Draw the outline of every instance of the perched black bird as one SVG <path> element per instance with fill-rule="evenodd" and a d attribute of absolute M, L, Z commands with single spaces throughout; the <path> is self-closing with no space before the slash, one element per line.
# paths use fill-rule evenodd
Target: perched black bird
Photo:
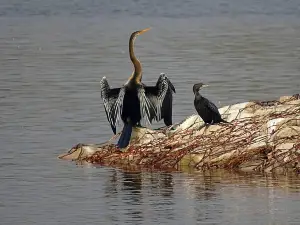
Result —
<path fill-rule="evenodd" d="M 139 125 L 143 118 L 147 123 L 151 123 L 152 119 L 159 121 L 162 117 L 162 106 L 166 95 L 170 87 L 170 83 L 167 77 L 163 74 L 161 74 L 157 82 L 156 86 L 146 86 L 141 82 L 142 76 L 142 68 L 141 64 L 134 54 L 134 41 L 137 36 L 149 30 L 149 28 L 138 31 L 132 33 L 129 40 L 129 50 L 130 58 L 134 66 L 134 71 L 125 84 L 120 88 L 115 88 L 111 89 L 105 76 L 100 82 L 101 90 L 101 96 L 103 100 L 106 114 L 109 122 L 114 133 L 116 134 L 116 125 L 120 118 L 121 118 L 124 124 L 123 130 L 118 142 L 118 147 L 122 148 L 126 147 L 129 143 L 132 131 L 132 127 Z"/>
<path fill-rule="evenodd" d="M 217 107 L 216 106 L 215 104 L 210 101 L 206 98 L 201 95 L 200 95 L 199 91 L 201 87 L 204 87 L 209 86 L 202 83 L 198 83 L 193 86 L 193 91 L 195 95 L 194 104 L 195 108 L 197 111 L 199 115 L 203 120 L 205 123 L 210 124 L 216 124 L 221 122 L 228 123 L 228 122 L 222 119 Z"/>

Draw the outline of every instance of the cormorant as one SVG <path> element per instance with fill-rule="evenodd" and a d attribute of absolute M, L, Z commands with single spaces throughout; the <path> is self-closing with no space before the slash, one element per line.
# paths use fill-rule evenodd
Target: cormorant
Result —
<path fill-rule="evenodd" d="M 200 95 L 199 91 L 201 87 L 204 87 L 209 86 L 202 83 L 198 83 L 193 86 L 193 91 L 195 95 L 194 104 L 195 108 L 200 116 L 206 124 L 216 124 L 221 122 L 228 123 L 228 122 L 222 119 L 218 109 L 215 104 L 210 101 L 206 98 L 201 95 Z"/>
<path fill-rule="evenodd" d="M 149 30 L 150 28 L 138 31 L 132 33 L 129 40 L 129 52 L 130 58 L 134 66 L 134 71 L 125 84 L 120 88 L 115 88 L 111 89 L 105 76 L 100 82 L 101 94 L 104 104 L 105 111 L 109 122 L 114 133 L 116 134 L 116 125 L 120 118 L 121 118 L 124 123 L 122 133 L 117 144 L 118 148 L 125 148 L 129 143 L 133 126 L 139 125 L 142 119 L 149 123 L 153 118 L 158 121 L 161 119 L 162 104 L 169 88 L 169 83 L 167 78 L 164 74 L 160 75 L 156 86 L 146 86 L 141 83 L 142 73 L 142 68 L 141 64 L 134 54 L 134 42 L 137 36 Z"/>

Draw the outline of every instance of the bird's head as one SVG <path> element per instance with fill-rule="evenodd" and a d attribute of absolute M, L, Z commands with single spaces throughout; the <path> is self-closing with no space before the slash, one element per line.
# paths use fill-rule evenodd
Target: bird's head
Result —
<path fill-rule="evenodd" d="M 201 88 L 209 86 L 210 85 L 205 84 L 201 82 L 200 83 L 194 84 L 193 88 L 193 92 L 195 93 L 199 92 L 199 91 Z"/>
<path fill-rule="evenodd" d="M 138 36 L 150 30 L 151 28 L 150 27 L 145 29 L 137 31 L 136 31 L 131 34 L 131 38 L 134 39 Z"/>

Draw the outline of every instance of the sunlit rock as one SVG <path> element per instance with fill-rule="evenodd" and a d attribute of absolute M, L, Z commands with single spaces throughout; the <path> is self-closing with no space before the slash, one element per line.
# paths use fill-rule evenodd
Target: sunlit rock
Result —
<path fill-rule="evenodd" d="M 102 145 L 94 145 L 78 144 L 70 149 L 67 153 L 62 154 L 58 156 L 59 159 L 68 160 L 78 160 L 86 158 L 91 156 L 96 152 L 98 151 L 101 146 Z"/>
<path fill-rule="evenodd" d="M 246 171 L 277 172 L 283 173 L 291 171 L 300 171 L 300 102 L 299 95 L 292 96 L 283 96 L 278 100 L 261 102 L 255 101 L 246 102 L 223 107 L 219 109 L 223 119 L 229 122 L 212 125 L 206 125 L 198 115 L 188 116 L 185 120 L 180 123 L 167 128 L 156 130 L 139 127 L 134 128 L 129 146 L 125 149 L 118 149 L 113 143 L 109 142 L 99 145 L 78 145 L 74 147 L 66 154 L 60 156 L 61 159 L 82 160 L 93 163 L 98 163 L 113 166 L 126 166 L 131 165 L 163 169 L 177 169 L 181 166 L 189 166 L 193 168 L 201 170 L 217 168 L 237 169 Z"/>
<path fill-rule="evenodd" d="M 135 142 L 141 144 L 147 144 L 154 140 L 155 140 L 166 137 L 166 135 L 159 131 L 153 130 L 147 128 L 141 127 L 134 127 L 132 133 L 131 138 L 131 142 Z"/>

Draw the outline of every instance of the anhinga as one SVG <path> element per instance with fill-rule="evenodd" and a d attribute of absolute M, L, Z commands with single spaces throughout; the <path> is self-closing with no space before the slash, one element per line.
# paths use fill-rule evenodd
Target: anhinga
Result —
<path fill-rule="evenodd" d="M 101 90 L 101 96 L 103 100 L 106 114 L 109 122 L 114 133 L 116 134 L 116 125 L 120 118 L 121 118 L 124 123 L 123 129 L 117 145 L 120 149 L 126 147 L 129 143 L 133 126 L 139 125 L 142 119 L 149 123 L 153 118 L 158 121 L 161 119 L 162 104 L 170 87 L 170 83 L 167 77 L 163 74 L 161 74 L 156 85 L 157 86 L 146 86 L 141 82 L 142 76 L 142 68 L 141 64 L 134 54 L 134 42 L 137 36 L 149 30 L 150 28 L 138 31 L 132 33 L 129 40 L 129 52 L 130 58 L 134 66 L 134 71 L 125 84 L 120 88 L 115 88 L 111 89 L 105 76 L 100 82 Z"/>
<path fill-rule="evenodd" d="M 202 83 L 198 83 L 193 86 L 193 91 L 195 95 L 194 104 L 195 108 L 200 116 L 206 124 L 216 124 L 221 122 L 228 123 L 228 122 L 222 119 L 218 109 L 215 104 L 210 101 L 201 95 L 200 95 L 199 91 L 201 87 L 204 87 L 209 86 Z"/>

